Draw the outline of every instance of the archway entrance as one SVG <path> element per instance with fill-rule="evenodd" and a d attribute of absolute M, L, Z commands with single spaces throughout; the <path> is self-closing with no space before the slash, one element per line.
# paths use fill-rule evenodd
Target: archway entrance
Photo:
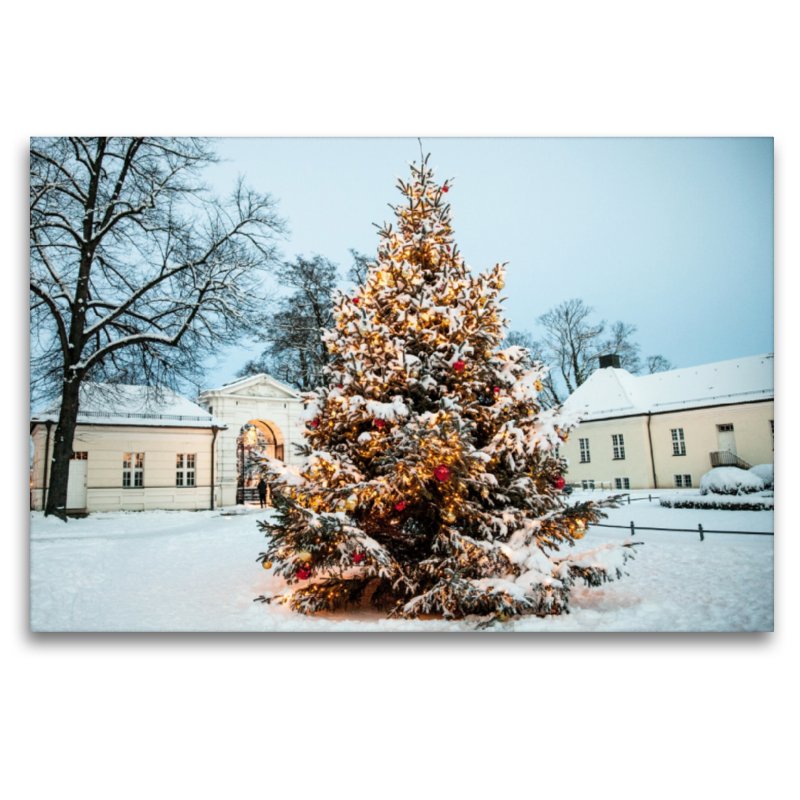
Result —
<path fill-rule="evenodd" d="M 257 487 L 260 477 L 259 465 L 262 458 L 284 460 L 284 447 L 283 438 L 278 427 L 263 420 L 249 420 L 241 429 L 237 440 L 237 504 L 259 503 Z M 268 503 L 271 504 L 270 494 L 268 489 Z"/>

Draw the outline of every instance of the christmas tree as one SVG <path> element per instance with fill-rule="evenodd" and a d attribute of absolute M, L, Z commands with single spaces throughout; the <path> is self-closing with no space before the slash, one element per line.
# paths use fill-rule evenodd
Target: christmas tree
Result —
<path fill-rule="evenodd" d="M 397 181 L 404 200 L 394 208 L 396 225 L 383 225 L 376 261 L 370 265 L 364 285 L 351 294 L 338 293 L 335 299 L 335 328 L 322 336 L 332 356 L 326 375 L 330 385 L 304 395 L 307 429 L 300 467 L 266 459 L 263 471 L 273 490 L 277 512 L 273 521 L 258 523 L 270 542 L 258 560 L 287 580 L 285 593 L 256 599 L 283 602 L 299 612 L 313 613 L 368 601 L 396 616 L 438 615 L 450 619 L 479 614 L 486 625 L 521 614 L 558 614 L 567 611 L 570 589 L 579 579 L 592 587 L 619 576 L 632 551 L 629 545 L 610 544 L 579 555 L 565 553 L 603 513 L 597 503 L 566 505 L 563 496 L 565 461 L 558 456 L 558 447 L 578 421 L 556 408 L 544 410 L 536 403 L 545 369 L 521 347 L 500 348 L 507 323 L 500 312 L 506 265 L 497 264 L 488 274 L 472 275 L 454 241 L 448 197 L 453 182 L 437 184 L 426 160 L 411 166 L 411 182 Z"/>

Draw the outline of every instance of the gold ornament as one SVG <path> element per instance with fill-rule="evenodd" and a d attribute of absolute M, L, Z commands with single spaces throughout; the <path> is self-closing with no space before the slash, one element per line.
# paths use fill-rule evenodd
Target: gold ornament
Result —
<path fill-rule="evenodd" d="M 502 278 L 498 280 L 497 285 L 497 289 L 501 290 L 505 287 L 505 283 L 503 279 Z"/>
<path fill-rule="evenodd" d="M 535 384 L 536 391 L 538 392 L 542 392 L 543 388 L 543 386 L 540 380 L 537 380 Z"/>
<path fill-rule="evenodd" d="M 356 509 L 358 504 L 358 498 L 353 494 L 348 497 L 345 503 L 345 507 L 347 511 L 352 511 Z"/>
<path fill-rule="evenodd" d="M 297 554 L 297 560 L 301 561 L 301 562 L 305 563 L 309 562 L 312 558 L 312 554 L 307 551 L 299 551 Z"/>
<path fill-rule="evenodd" d="M 443 521 L 450 523 L 454 522 L 456 518 L 455 512 L 451 509 L 447 507 L 442 514 Z"/>
<path fill-rule="evenodd" d="M 265 569 L 269 569 L 273 566 L 271 561 L 266 561 L 266 560 L 262 562 L 262 567 Z"/>
<path fill-rule="evenodd" d="M 499 622 L 506 622 L 510 619 L 511 615 L 509 613 L 505 612 L 501 612 L 496 615 Z"/>
<path fill-rule="evenodd" d="M 582 520 L 577 520 L 576 523 L 576 529 L 572 533 L 572 538 L 579 540 L 585 537 L 586 531 L 586 523 Z"/>

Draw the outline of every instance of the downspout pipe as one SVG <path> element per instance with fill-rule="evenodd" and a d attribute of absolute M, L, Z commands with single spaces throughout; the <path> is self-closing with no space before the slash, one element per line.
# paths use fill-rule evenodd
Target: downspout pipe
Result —
<path fill-rule="evenodd" d="M 652 413 L 648 411 L 647 429 L 652 473 L 654 488 L 657 489 L 658 487 L 656 472 L 655 467 L 650 425 Z"/>
<path fill-rule="evenodd" d="M 213 433 L 211 447 L 211 489 L 210 506 L 211 510 L 215 510 L 215 444 L 219 430 L 219 426 L 212 426 L 212 431 Z"/>

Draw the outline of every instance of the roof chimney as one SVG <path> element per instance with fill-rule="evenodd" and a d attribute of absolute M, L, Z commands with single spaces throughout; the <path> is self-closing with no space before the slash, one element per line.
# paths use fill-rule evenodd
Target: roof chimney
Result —
<path fill-rule="evenodd" d="M 620 357 L 616 354 L 609 354 L 607 355 L 603 355 L 599 357 L 599 368 L 601 369 L 610 367 L 617 368 L 621 368 L 620 363 Z"/>

